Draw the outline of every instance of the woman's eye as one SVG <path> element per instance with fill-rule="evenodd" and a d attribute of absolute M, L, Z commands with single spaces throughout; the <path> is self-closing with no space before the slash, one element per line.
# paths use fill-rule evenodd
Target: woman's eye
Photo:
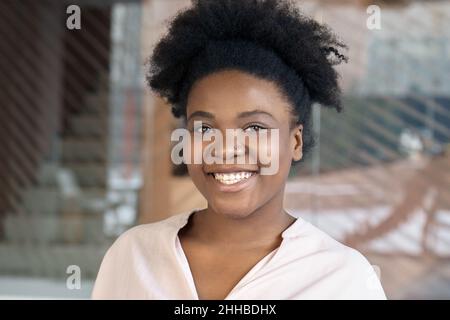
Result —
<path fill-rule="evenodd" d="M 207 126 L 203 125 L 204 126 L 200 126 L 194 129 L 194 131 L 201 133 L 205 133 L 212 129 L 213 128 L 211 128 Z"/>
<path fill-rule="evenodd" d="M 265 130 L 266 128 L 259 125 L 251 125 L 247 127 L 244 131 L 256 131 L 256 132 L 261 130 Z"/>

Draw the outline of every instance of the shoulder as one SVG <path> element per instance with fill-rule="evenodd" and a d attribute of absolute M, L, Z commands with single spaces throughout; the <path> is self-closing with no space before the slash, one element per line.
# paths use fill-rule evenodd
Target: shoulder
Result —
<path fill-rule="evenodd" d="M 330 284 L 339 289 L 339 297 L 350 299 L 387 299 L 381 285 L 379 267 L 373 266 L 361 252 L 338 241 L 319 228 L 304 220 L 304 237 L 299 237 L 297 244 L 299 246 L 307 242 L 306 246 L 308 247 L 305 256 L 311 261 L 311 266 L 315 271 L 317 276 L 325 280 Z"/>
<path fill-rule="evenodd" d="M 342 297 L 350 299 L 387 299 L 381 283 L 381 275 L 379 267 L 371 264 L 363 254 L 357 250 L 341 244 L 342 257 L 341 264 L 337 265 L 335 271 L 337 275 L 340 275 L 344 285 L 341 292 Z"/>
<path fill-rule="evenodd" d="M 320 228 L 305 220 L 302 220 L 302 231 L 300 234 L 299 240 L 305 240 L 307 239 L 310 249 L 318 253 L 323 253 L 335 256 L 338 259 L 343 263 L 348 262 L 363 264 L 369 263 L 368 261 L 360 252 L 353 248 L 348 246 L 337 240 L 321 229 Z"/>
<path fill-rule="evenodd" d="M 157 222 L 138 225 L 131 228 L 121 234 L 112 244 L 108 249 L 103 259 L 102 265 L 118 262 L 119 265 L 123 261 L 130 261 L 129 259 L 141 254 L 148 255 L 156 251 L 161 251 L 165 245 L 167 248 L 170 244 L 170 238 L 175 238 L 177 232 L 182 226 L 187 216 L 187 213 L 181 213 Z"/>
<path fill-rule="evenodd" d="M 118 237 L 111 246 L 108 251 L 122 251 L 122 249 L 128 249 L 132 246 L 136 246 L 156 244 L 160 241 L 165 241 L 168 237 L 175 236 L 178 231 L 184 224 L 190 212 L 184 212 L 169 217 L 165 219 L 156 222 L 138 225 L 127 230 Z"/>
<path fill-rule="evenodd" d="M 118 298 L 127 296 L 128 292 L 128 288 L 141 288 L 139 283 L 138 276 L 142 270 L 155 270 L 161 265 L 161 261 L 170 261 L 170 255 L 177 231 L 182 227 L 185 220 L 188 216 L 188 213 L 181 213 L 157 222 L 139 225 L 128 230 L 119 236 L 109 248 L 103 258 L 98 272 L 92 294 L 92 298 L 96 299 L 111 298 Z"/>

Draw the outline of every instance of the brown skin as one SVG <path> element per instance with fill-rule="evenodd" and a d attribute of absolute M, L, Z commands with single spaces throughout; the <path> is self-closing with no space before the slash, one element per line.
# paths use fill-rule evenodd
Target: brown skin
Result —
<path fill-rule="evenodd" d="M 208 173 L 231 167 L 257 171 L 261 170 L 261 164 L 232 165 L 228 164 L 188 164 L 188 171 L 195 185 L 207 200 L 208 207 L 192 215 L 188 223 L 179 233 L 180 240 L 189 263 L 196 287 L 200 299 L 224 299 L 240 280 L 255 264 L 281 244 L 281 233 L 296 220 L 283 209 L 284 191 L 292 160 L 297 161 L 302 158 L 302 124 L 294 125 L 292 108 L 275 83 L 259 78 L 238 70 L 224 70 L 209 75 L 196 82 L 189 93 L 187 108 L 187 128 L 193 130 L 194 120 L 201 120 L 206 128 L 220 129 L 224 136 L 227 128 L 250 130 L 257 130 L 256 125 L 266 128 L 279 128 L 279 171 L 273 175 L 264 175 L 256 174 L 245 189 L 235 192 L 222 192 L 218 182 Z M 242 112 L 261 110 L 267 114 L 255 113 L 242 117 Z M 207 112 L 210 116 L 198 115 L 198 111 Z M 252 146 L 246 144 L 245 149 L 247 154 Z"/>

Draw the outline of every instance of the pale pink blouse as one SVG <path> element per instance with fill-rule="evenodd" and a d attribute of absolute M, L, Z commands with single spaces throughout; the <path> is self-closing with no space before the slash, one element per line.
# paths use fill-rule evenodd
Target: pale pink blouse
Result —
<path fill-rule="evenodd" d="M 227 296 L 226 300 L 249 299 L 387 299 L 374 269 L 363 255 L 357 251 L 340 243 L 313 225 L 301 218 L 297 220 L 283 232 L 281 245 L 258 262 L 238 283 Z M 198 295 L 188 261 L 184 253 L 177 233 L 188 221 L 189 216 L 198 209 L 179 214 L 155 223 L 140 225 L 127 231 L 119 237 L 109 249 L 103 259 L 92 293 L 92 299 L 179 299 L 198 300 Z"/>

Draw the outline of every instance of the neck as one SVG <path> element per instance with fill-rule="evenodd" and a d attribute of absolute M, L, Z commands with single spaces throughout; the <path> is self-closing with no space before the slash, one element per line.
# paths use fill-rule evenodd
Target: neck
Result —
<path fill-rule="evenodd" d="M 246 247 L 263 246 L 277 246 L 281 241 L 281 233 L 296 220 L 283 209 L 283 198 L 284 192 L 280 192 L 268 202 L 247 216 L 239 219 L 229 217 L 216 211 L 210 207 L 195 214 L 192 223 L 192 234 L 199 240 L 206 243 L 225 244 L 228 246 L 236 245 L 242 247 L 244 244 Z"/>

